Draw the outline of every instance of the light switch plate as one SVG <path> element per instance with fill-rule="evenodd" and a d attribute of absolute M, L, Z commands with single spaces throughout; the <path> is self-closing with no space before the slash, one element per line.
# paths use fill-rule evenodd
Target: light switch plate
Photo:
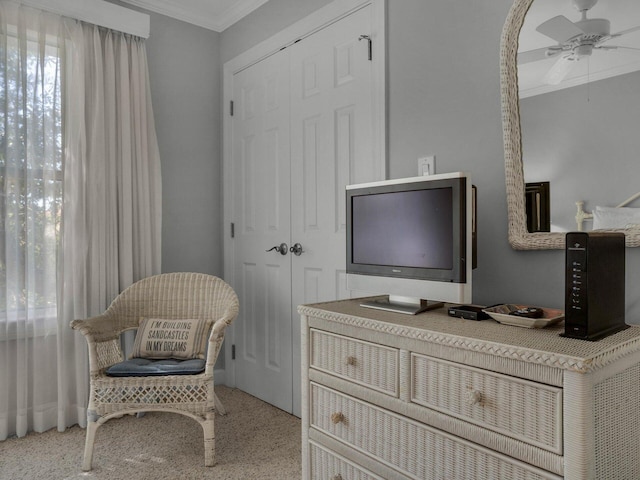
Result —
<path fill-rule="evenodd" d="M 436 173 L 435 166 L 435 156 L 427 156 L 418 158 L 418 175 L 432 175 Z"/>

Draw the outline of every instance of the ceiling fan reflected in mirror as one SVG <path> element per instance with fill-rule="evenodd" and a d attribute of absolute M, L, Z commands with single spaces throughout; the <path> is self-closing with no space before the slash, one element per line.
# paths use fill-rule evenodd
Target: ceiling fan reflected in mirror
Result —
<path fill-rule="evenodd" d="M 602 18 L 587 18 L 588 11 L 596 4 L 598 0 L 571 0 L 572 5 L 581 13 L 580 21 L 573 22 L 563 15 L 556 16 L 539 25 L 535 30 L 559 43 L 555 45 L 518 53 L 518 65 L 554 57 L 559 57 L 544 77 L 543 82 L 552 85 L 556 85 L 560 83 L 580 60 L 590 57 L 594 51 L 629 50 L 636 50 L 640 55 L 640 48 L 605 44 L 611 40 L 636 31 L 640 31 L 640 25 L 615 33 L 610 33 L 610 20 Z"/>

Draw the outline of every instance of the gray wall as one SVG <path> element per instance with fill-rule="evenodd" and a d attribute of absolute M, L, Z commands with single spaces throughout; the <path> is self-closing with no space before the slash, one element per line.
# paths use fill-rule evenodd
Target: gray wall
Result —
<path fill-rule="evenodd" d="M 151 13 L 151 31 L 147 47 L 152 99 L 162 166 L 163 209 L 162 272 L 193 271 L 223 276 L 222 254 L 222 200 L 221 187 L 222 165 L 221 130 L 222 63 L 219 54 L 220 34 L 161 15 Z"/>
<path fill-rule="evenodd" d="M 474 302 L 484 304 L 516 302 L 564 308 L 564 251 L 521 252 L 512 250 L 507 241 L 507 228 L 499 76 L 499 44 L 501 31 L 512 0 L 387 0 L 389 154 L 389 171 L 391 179 L 417 175 L 417 156 L 435 153 L 437 168 L 440 172 L 461 170 L 470 171 L 478 188 L 479 267 L 474 273 Z M 292 0 L 271 0 L 254 12 L 222 33 L 220 56 L 223 63 L 327 3 Z M 627 322 L 640 323 L 640 305 L 637 284 L 640 279 L 640 249 L 627 249 Z"/>
<path fill-rule="evenodd" d="M 226 62 L 255 45 L 271 37 L 298 20 L 308 15 L 323 6 L 331 2 L 331 0 L 270 0 L 253 12 L 222 32 L 220 48 L 222 63 Z"/>
<path fill-rule="evenodd" d="M 640 150 L 640 136 L 637 129 L 640 122 L 640 71 L 550 93 L 527 98 L 521 101 L 521 120 L 523 136 L 523 153 L 526 181 L 550 181 L 552 205 L 552 225 L 576 230 L 575 216 L 577 199 L 585 201 L 584 209 L 590 211 L 596 206 L 615 206 L 639 190 L 640 164 L 637 157 Z M 593 224 L 589 221 L 584 223 L 585 229 L 590 229 Z"/>

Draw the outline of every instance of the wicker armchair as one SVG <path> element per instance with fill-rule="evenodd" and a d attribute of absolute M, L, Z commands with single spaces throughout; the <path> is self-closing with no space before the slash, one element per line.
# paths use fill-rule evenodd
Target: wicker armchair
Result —
<path fill-rule="evenodd" d="M 214 392 L 214 366 L 224 338 L 225 329 L 238 315 L 238 299 L 232 288 L 219 278 L 199 273 L 169 273 L 149 277 L 139 281 L 124 290 L 101 315 L 83 320 L 73 320 L 71 327 L 85 334 L 89 348 L 90 376 L 90 393 L 83 471 L 91 470 L 95 435 L 98 427 L 110 419 L 127 414 L 148 411 L 157 411 L 178 413 L 191 417 L 200 423 L 204 431 L 205 466 L 214 466 L 215 460 L 214 418 L 216 411 L 224 415 L 224 409 Z M 137 328 L 141 317 L 168 319 L 215 319 L 210 331 L 204 372 L 193 375 L 167 375 L 144 377 L 114 377 L 106 375 L 106 369 L 124 360 L 120 344 L 120 333 Z"/>

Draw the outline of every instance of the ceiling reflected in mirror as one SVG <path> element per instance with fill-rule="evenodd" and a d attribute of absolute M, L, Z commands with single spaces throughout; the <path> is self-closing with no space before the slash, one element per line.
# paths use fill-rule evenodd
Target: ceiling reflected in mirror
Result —
<path fill-rule="evenodd" d="M 518 81 L 520 98 L 525 98 L 640 70 L 640 21 L 638 0 L 535 0 L 528 11 L 519 37 L 518 56 Z"/>

